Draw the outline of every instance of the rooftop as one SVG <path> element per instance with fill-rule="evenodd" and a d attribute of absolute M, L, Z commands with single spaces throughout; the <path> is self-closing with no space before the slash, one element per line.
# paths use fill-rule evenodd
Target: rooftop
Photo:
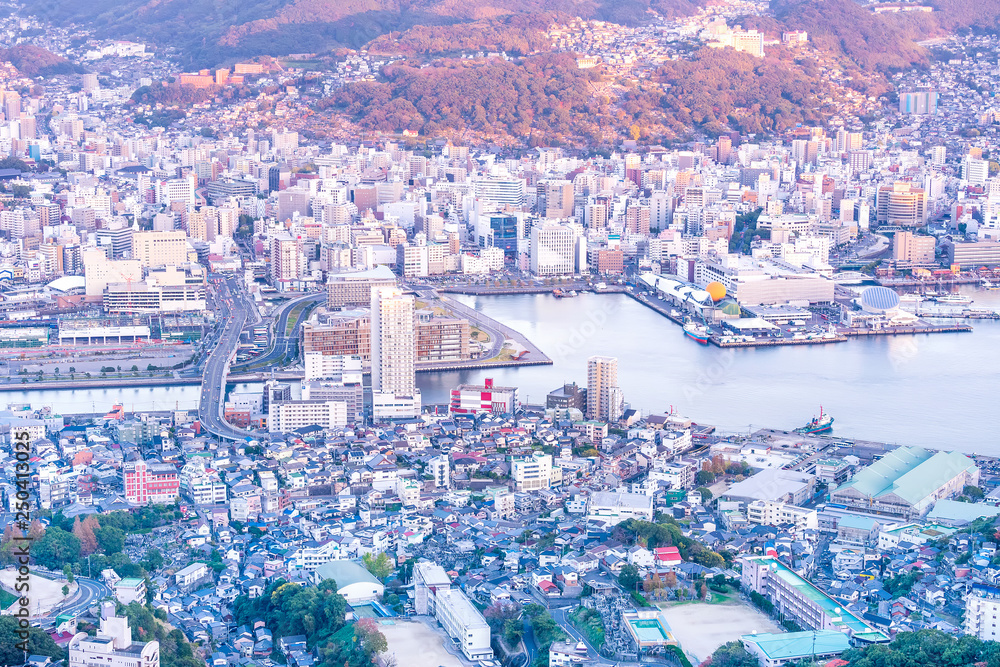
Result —
<path fill-rule="evenodd" d="M 848 636 L 842 632 L 831 630 L 784 633 L 764 633 L 744 635 L 740 638 L 744 642 L 756 644 L 770 660 L 792 660 L 806 656 L 839 653 L 851 647 Z"/>

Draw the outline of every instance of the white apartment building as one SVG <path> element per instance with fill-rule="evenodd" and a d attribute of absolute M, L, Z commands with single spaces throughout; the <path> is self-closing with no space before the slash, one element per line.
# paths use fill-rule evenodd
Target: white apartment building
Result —
<path fill-rule="evenodd" d="M 419 416 L 420 410 L 420 395 L 415 383 L 416 337 L 414 299 L 413 295 L 404 295 L 400 289 L 393 287 L 373 287 L 371 293 L 371 342 L 373 415 L 376 419 Z"/>
<path fill-rule="evenodd" d="M 770 526 L 774 526 L 791 524 L 800 529 L 818 529 L 818 514 L 815 510 L 784 503 L 765 500 L 754 500 L 747 505 L 747 518 L 750 523 Z"/>
<path fill-rule="evenodd" d="M 293 400 L 291 401 L 274 401 L 269 404 L 268 417 L 268 430 L 273 433 L 290 431 L 308 426 L 319 426 L 324 429 L 345 426 L 349 423 L 347 403 L 342 401 L 316 400 Z"/>
<path fill-rule="evenodd" d="M 207 468 L 204 460 L 199 457 L 188 462 L 181 470 L 179 479 L 181 492 L 197 505 L 222 503 L 226 502 L 228 495 L 228 487 L 220 478 L 217 472 Z"/>
<path fill-rule="evenodd" d="M 431 459 L 428 464 L 427 471 L 432 475 L 434 482 L 435 488 L 450 488 L 450 460 L 446 454 L 442 454 Z"/>
<path fill-rule="evenodd" d="M 159 643 L 155 641 L 145 643 L 133 642 L 128 619 L 114 615 L 115 605 L 111 602 L 102 603 L 100 627 L 96 635 L 92 637 L 85 632 L 79 632 L 69 641 L 69 667 L 92 667 L 96 665 L 107 667 L 160 667 Z"/>
<path fill-rule="evenodd" d="M 325 355 L 319 351 L 308 351 L 303 354 L 304 366 L 304 380 L 309 381 L 319 379 L 336 379 L 346 384 L 362 383 L 363 365 L 362 357 L 355 355 Z"/>
<path fill-rule="evenodd" d="M 341 545 L 338 540 L 330 538 L 322 542 L 314 541 L 304 543 L 294 552 L 289 560 L 289 568 L 295 570 L 313 571 L 320 566 L 330 561 L 342 558 Z"/>
<path fill-rule="evenodd" d="M 1000 628 L 998 628 L 998 616 L 1000 616 L 1000 589 L 991 586 L 981 585 L 975 585 L 966 597 L 966 610 L 963 628 L 965 634 L 974 636 L 983 641 L 1000 641 Z"/>
<path fill-rule="evenodd" d="M 534 452 L 531 456 L 521 459 L 512 459 L 511 466 L 511 477 L 515 484 L 515 490 L 519 492 L 529 492 L 548 488 L 555 482 L 561 482 L 561 469 L 554 468 L 552 462 L 552 456 L 541 452 Z"/>

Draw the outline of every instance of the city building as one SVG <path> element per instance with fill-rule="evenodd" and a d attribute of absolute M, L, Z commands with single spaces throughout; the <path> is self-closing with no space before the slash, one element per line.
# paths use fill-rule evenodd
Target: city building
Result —
<path fill-rule="evenodd" d="M 513 415 L 519 407 L 518 394 L 517 388 L 495 386 L 492 379 L 487 378 L 482 385 L 462 385 L 451 391 L 451 402 L 449 408 L 450 412 L 456 414 L 478 414 L 485 413 Z"/>
<path fill-rule="evenodd" d="M 522 458 L 511 458 L 511 478 L 514 483 L 515 490 L 519 492 L 530 492 L 548 488 L 554 484 L 560 482 L 562 477 L 561 469 L 553 467 L 551 455 L 536 451 L 530 456 Z"/>
<path fill-rule="evenodd" d="M 610 525 L 616 525 L 621 522 L 632 518 L 649 521 L 653 519 L 653 499 L 652 495 L 611 491 L 593 492 L 588 499 L 587 514 L 588 519 L 598 519 L 606 522 Z"/>
<path fill-rule="evenodd" d="M 308 426 L 318 426 L 325 429 L 348 425 L 351 421 L 348 412 L 348 403 L 341 401 L 314 399 L 308 400 L 274 401 L 269 404 L 268 415 L 268 431 L 272 433 L 288 432 Z"/>
<path fill-rule="evenodd" d="M 205 563 L 195 562 L 181 569 L 174 574 L 175 585 L 183 590 L 191 590 L 196 585 L 212 579 L 212 571 Z"/>
<path fill-rule="evenodd" d="M 327 305 L 331 308 L 338 308 L 362 306 L 368 307 L 371 302 L 372 287 L 396 287 L 396 279 L 390 268 L 382 264 L 370 270 L 329 274 L 327 282 Z"/>
<path fill-rule="evenodd" d="M 352 560 L 333 560 L 318 567 L 313 570 L 312 580 L 317 584 L 327 580 L 334 580 L 337 585 L 337 593 L 343 596 L 350 605 L 381 599 L 385 589 L 384 585 L 365 568 L 360 564 Z"/>
<path fill-rule="evenodd" d="M 791 525 L 798 529 L 818 529 L 818 518 L 816 510 L 797 506 L 781 502 L 762 500 L 756 500 L 747 504 L 746 511 L 747 520 L 752 524 L 775 526 Z"/>
<path fill-rule="evenodd" d="M 887 453 L 877 461 L 857 472 L 850 480 L 830 492 L 831 502 L 843 504 L 852 509 L 909 519 L 925 514 L 937 500 L 960 494 L 966 485 L 977 486 L 979 482 L 979 471 L 974 460 L 958 452 L 932 451 L 917 447 L 901 447 Z"/>
<path fill-rule="evenodd" d="M 909 181 L 897 181 L 891 184 L 880 186 L 877 191 L 876 202 L 876 221 L 883 224 L 900 226 L 906 228 L 920 227 L 926 223 L 926 194 L 923 189 L 914 187 Z"/>
<path fill-rule="evenodd" d="M 545 224 L 532 227 L 530 235 L 530 270 L 534 275 L 543 276 L 570 274 L 574 273 L 575 261 L 575 242 L 573 230 L 566 226 L 557 224 Z"/>
<path fill-rule="evenodd" d="M 159 645 L 157 641 L 143 642 L 134 642 L 128 618 L 115 616 L 115 606 L 113 602 L 103 602 L 101 606 L 100 626 L 95 635 L 91 636 L 85 632 L 79 632 L 70 640 L 68 650 L 68 664 L 72 667 L 92 667 L 97 664 L 108 667 L 160 667 Z"/>
<path fill-rule="evenodd" d="M 122 471 L 124 494 L 127 501 L 138 505 L 155 504 L 172 504 L 180 495 L 180 483 L 178 469 L 172 464 L 168 463 L 148 462 L 139 460 L 126 462 L 122 465 Z"/>
<path fill-rule="evenodd" d="M 963 633 L 977 637 L 982 641 L 1000 641 L 1000 628 L 998 628 L 998 615 L 1000 615 L 1000 589 L 989 585 L 975 583 L 965 595 L 965 615 L 963 625 Z"/>
<path fill-rule="evenodd" d="M 416 340 L 414 297 L 392 287 L 374 287 L 371 291 L 371 339 L 373 416 L 377 418 L 396 416 L 418 416 L 420 411 L 419 392 L 415 383 Z"/>
<path fill-rule="evenodd" d="M 742 563 L 741 583 L 744 591 L 760 594 L 774 605 L 776 613 L 794 622 L 803 629 L 821 631 L 830 630 L 844 633 L 854 645 L 889 642 L 889 638 L 882 632 L 873 628 L 855 614 L 845 609 L 843 603 L 833 599 L 797 574 L 775 558 L 768 556 L 745 556 L 740 559 Z"/>
<path fill-rule="evenodd" d="M 588 419 L 606 422 L 615 422 L 620 419 L 624 411 L 624 403 L 621 389 L 618 383 L 618 358 L 603 356 L 593 356 L 588 359 L 587 415 Z"/>
<path fill-rule="evenodd" d="M 911 231 L 900 231 L 893 236 L 893 259 L 897 267 L 903 268 L 932 266 L 936 264 L 935 259 L 936 239 L 932 236 L 915 236 Z"/>
<path fill-rule="evenodd" d="M 566 384 L 559 388 L 552 391 L 547 394 L 546 401 L 546 408 L 561 409 L 576 409 L 582 412 L 586 411 L 587 407 L 587 389 L 578 387 L 575 382 Z"/>
<path fill-rule="evenodd" d="M 143 231 L 132 234 L 133 258 L 138 261 L 143 268 L 154 268 L 168 266 L 178 266 L 186 264 L 190 261 L 187 236 L 184 231 Z"/>
<path fill-rule="evenodd" d="M 589 654 L 586 645 L 582 642 L 554 642 L 550 644 L 549 653 L 549 667 L 576 667 L 584 665 L 588 662 Z"/>
<path fill-rule="evenodd" d="M 144 578 L 134 577 L 120 579 L 113 585 L 114 598 L 123 604 L 127 605 L 133 602 L 137 602 L 144 605 L 146 602 L 146 593 L 147 591 Z"/>
<path fill-rule="evenodd" d="M 943 246 L 945 253 L 945 263 L 950 266 L 957 266 L 961 269 L 968 269 L 983 266 L 994 267 L 1000 265 L 1000 242 L 986 241 L 978 242 L 944 242 Z"/>
<path fill-rule="evenodd" d="M 780 633 L 761 633 L 741 636 L 740 640 L 745 650 L 758 659 L 760 667 L 780 667 L 786 664 L 807 661 L 814 664 L 835 658 L 851 647 L 850 640 L 846 634 L 838 630 L 823 630 L 819 631 Z"/>

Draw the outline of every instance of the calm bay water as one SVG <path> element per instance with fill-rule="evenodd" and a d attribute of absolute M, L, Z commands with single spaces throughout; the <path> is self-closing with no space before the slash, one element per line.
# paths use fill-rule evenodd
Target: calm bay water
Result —
<path fill-rule="evenodd" d="M 1000 379 L 1000 322 L 974 321 L 974 333 L 871 337 L 832 345 L 726 349 L 700 345 L 684 337 L 679 327 L 641 304 L 621 295 L 584 294 L 572 299 L 557 299 L 548 295 L 463 297 L 464 302 L 525 334 L 553 359 L 555 365 L 417 376 L 426 403 L 446 402 L 449 390 L 461 382 L 478 382 L 489 376 L 499 385 L 520 387 L 522 402 L 544 402 L 545 394 L 568 381 L 586 385 L 586 359 L 595 353 L 619 358 L 619 381 L 628 404 L 647 413 L 674 410 L 700 423 L 712 424 L 725 431 L 744 432 L 763 427 L 790 429 L 800 426 L 817 414 L 820 406 L 836 418 L 834 434 L 880 441 L 1000 455 L 996 405 Z M 976 307 L 1000 308 L 1000 292 L 975 291 Z"/>
<path fill-rule="evenodd" d="M 790 429 L 802 425 L 818 412 L 820 405 L 836 418 L 834 434 L 888 442 L 1000 455 L 996 404 L 1000 381 L 1000 322 L 974 321 L 974 333 L 869 338 L 828 345 L 723 350 L 699 345 L 684 337 L 680 328 L 648 308 L 622 295 L 584 294 L 572 299 L 556 299 L 548 295 L 460 297 L 464 302 L 522 332 L 556 362 L 550 366 L 417 374 L 425 403 L 446 403 L 454 386 L 491 377 L 500 385 L 520 387 L 522 401 L 540 403 L 548 392 L 570 381 L 586 384 L 586 359 L 595 353 L 619 358 L 619 378 L 627 403 L 645 413 L 661 413 L 672 408 L 700 423 L 712 424 L 725 431 L 744 432 L 763 427 Z M 128 411 L 196 408 L 199 386 L 188 386 L 9 392 L 0 396 L 0 403 L 23 402 L 67 413 L 109 410 L 114 403 L 123 403 Z M 1000 308 L 1000 292 L 973 292 L 977 307 Z"/>

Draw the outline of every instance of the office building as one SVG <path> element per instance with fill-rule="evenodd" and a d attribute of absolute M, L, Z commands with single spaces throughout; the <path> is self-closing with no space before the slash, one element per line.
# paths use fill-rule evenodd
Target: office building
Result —
<path fill-rule="evenodd" d="M 786 503 L 766 500 L 756 500 L 747 504 L 747 520 L 752 524 L 772 526 L 791 525 L 798 529 L 818 529 L 818 516 L 816 510 L 800 507 Z"/>
<path fill-rule="evenodd" d="M 160 667 L 159 645 L 157 641 L 143 642 L 134 642 L 128 618 L 115 616 L 115 602 L 104 601 L 101 605 L 101 613 L 100 626 L 94 637 L 85 632 L 78 632 L 70 641 L 68 649 L 68 663 L 70 667 L 92 667 L 96 665 L 107 667 Z"/>
<path fill-rule="evenodd" d="M 414 306 L 414 298 L 393 287 L 376 287 L 371 289 L 371 338 L 373 417 L 403 416 L 412 412 L 411 416 L 419 416 L 419 391 L 415 385 L 416 332 Z"/>
<path fill-rule="evenodd" d="M 492 379 L 487 378 L 483 385 L 461 385 L 455 389 L 451 390 L 451 399 L 449 410 L 452 414 L 478 414 L 489 413 L 501 415 L 512 415 L 519 409 L 518 392 L 517 388 L 495 386 Z"/>
<path fill-rule="evenodd" d="M 361 383 L 363 368 L 363 358 L 359 355 L 348 355 L 326 354 L 317 350 L 311 350 L 303 352 L 304 372 L 304 381 L 310 381 L 320 379 L 333 379 L 349 383 Z"/>
<path fill-rule="evenodd" d="M 856 645 L 888 642 L 889 638 L 883 633 L 871 627 L 860 618 L 844 608 L 843 603 L 831 598 L 776 559 L 768 556 L 745 556 L 740 559 L 742 563 L 741 583 L 744 591 L 758 593 L 773 604 L 779 617 L 795 622 L 802 629 L 822 631 L 831 630 L 843 633 Z"/>
<path fill-rule="evenodd" d="M 189 262 L 187 235 L 184 231 L 168 231 L 162 232 L 147 231 L 143 232 L 134 232 L 132 236 L 133 258 L 139 261 L 143 268 L 155 268 L 167 266 L 178 266 Z"/>
<path fill-rule="evenodd" d="M 372 287 L 395 287 L 396 279 L 391 270 L 387 266 L 381 265 L 370 270 L 344 273 L 334 273 L 329 276 L 327 286 L 328 307 L 333 308 L 341 308 L 349 306 L 370 306 Z"/>
<path fill-rule="evenodd" d="M 575 203 L 573 185 L 569 180 L 558 179 L 560 180 L 544 180 L 537 185 L 538 207 L 539 214 L 544 218 L 563 219 L 573 216 Z"/>
<path fill-rule="evenodd" d="M 505 205 L 519 209 L 523 207 L 525 202 L 525 182 L 521 179 L 488 177 L 472 181 L 473 191 L 477 199 L 501 205 Z"/>
<path fill-rule="evenodd" d="M 587 419 L 605 422 L 614 422 L 621 418 L 624 410 L 622 393 L 618 381 L 618 358 L 602 356 L 592 356 L 588 360 Z"/>
<path fill-rule="evenodd" d="M 880 186 L 877 192 L 876 203 L 876 222 L 905 227 L 916 227 L 923 226 L 926 222 L 926 195 L 923 189 L 914 187 L 911 183 L 904 181 L 897 181 L 891 184 Z"/>
<path fill-rule="evenodd" d="M 287 234 L 280 234 L 270 238 L 270 277 L 272 285 L 281 290 L 288 288 L 305 276 L 307 268 L 306 256 L 302 251 L 302 244 L 300 239 L 294 238 Z"/>
<path fill-rule="evenodd" d="M 932 236 L 915 236 L 911 231 L 902 231 L 896 233 L 893 238 L 893 259 L 897 266 L 901 268 L 931 266 L 935 264 L 936 239 Z"/>
<path fill-rule="evenodd" d="M 530 270 L 534 275 L 541 276 L 572 274 L 575 268 L 575 242 L 573 230 L 566 226 L 554 224 L 532 226 L 530 236 Z"/>
<path fill-rule="evenodd" d="M 1000 265 L 1000 243 L 982 241 L 980 242 L 945 242 L 943 246 L 947 265 L 958 266 L 962 269 L 976 268 L 982 266 L 992 267 Z"/>

